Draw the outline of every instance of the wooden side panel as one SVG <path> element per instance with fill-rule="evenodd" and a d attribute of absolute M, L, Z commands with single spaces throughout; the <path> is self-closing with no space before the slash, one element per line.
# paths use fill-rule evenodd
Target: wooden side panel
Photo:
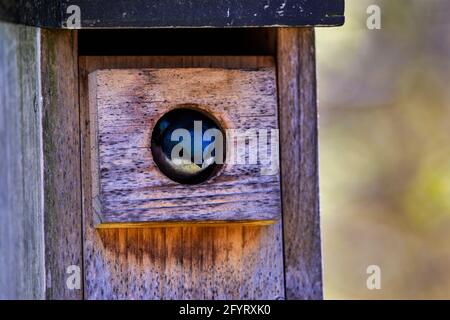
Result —
<path fill-rule="evenodd" d="M 279 100 L 281 175 L 284 239 L 286 290 L 286 299 L 322 299 L 322 275 L 319 208 L 318 171 L 317 130 L 316 84 L 314 30 L 310 28 L 301 29 L 289 28 L 280 28 L 278 32 L 278 72 Z"/>
<path fill-rule="evenodd" d="M 37 47 L 40 31 L 36 28 L 0 23 L 0 214 L 0 299 L 44 299 L 45 280 L 44 275 L 44 244 L 43 239 L 42 180 L 41 107 L 39 103 L 39 74 L 38 65 L 39 53 Z"/>
<path fill-rule="evenodd" d="M 68 266 L 76 266 L 82 269 L 81 214 L 81 196 L 79 104 L 76 32 L 72 31 L 42 29 L 41 54 L 43 109 L 44 178 L 45 243 L 46 291 L 46 297 L 50 299 L 82 299 L 82 289 L 70 289 L 66 284 L 68 277 L 67 270 Z"/>
<path fill-rule="evenodd" d="M 80 57 L 80 74 L 82 138 L 83 210 L 85 283 L 84 290 L 86 298 L 91 299 L 284 299 L 284 289 L 282 233 L 280 222 L 270 226 L 181 227 L 151 228 L 95 229 L 91 205 L 90 157 L 91 153 L 89 115 L 88 74 L 95 70 L 109 68 L 160 68 L 165 67 L 176 68 L 189 67 L 246 68 L 269 67 L 273 62 L 271 57 L 200 57 Z"/>

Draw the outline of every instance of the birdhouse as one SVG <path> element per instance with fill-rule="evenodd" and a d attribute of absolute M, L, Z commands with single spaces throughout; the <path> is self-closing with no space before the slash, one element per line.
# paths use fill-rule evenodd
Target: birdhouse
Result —
<path fill-rule="evenodd" d="M 314 26 L 341 26 L 344 22 L 344 0 L 261 1 L 257 0 L 203 1 L 86 0 L 70 1 L 47 0 L 43 1 L 3 1 L 0 7 L 0 91 L 3 100 L 1 120 L 8 138 L 3 147 L 8 156 L 0 163 L 2 187 L 2 219 L 12 221 L 0 236 L 16 240 L 20 248 L 16 251 L 4 240 L 0 246 L 6 257 L 0 268 L 11 272 L 26 268 L 27 277 L 18 275 L 0 283 L 0 293 L 5 297 L 71 299 L 322 299 L 322 284 L 317 151 L 317 119 Z"/>

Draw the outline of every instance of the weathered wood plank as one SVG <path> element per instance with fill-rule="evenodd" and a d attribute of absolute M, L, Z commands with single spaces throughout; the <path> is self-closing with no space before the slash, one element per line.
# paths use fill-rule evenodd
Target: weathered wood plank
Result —
<path fill-rule="evenodd" d="M 289 28 L 279 28 L 278 33 L 278 49 L 277 60 L 278 70 L 281 161 L 281 172 L 285 262 L 286 294 L 286 299 L 322 299 L 322 280 L 318 180 L 317 123 L 315 57 L 314 30 L 310 28 L 301 29 Z"/>
<path fill-rule="evenodd" d="M 179 68 L 100 70 L 90 74 L 89 79 L 90 114 L 93 169 L 93 199 L 95 207 L 99 204 L 98 212 L 100 223 L 129 223 L 152 222 L 221 222 L 227 221 L 251 223 L 274 222 L 281 216 L 278 162 L 278 141 L 271 141 L 269 134 L 278 129 L 276 81 L 275 67 L 251 70 L 230 70 L 215 68 Z M 229 158 L 239 150 L 242 157 L 241 161 L 227 161 L 218 174 L 199 184 L 179 184 L 166 177 L 157 166 L 151 152 L 152 131 L 158 120 L 169 111 L 186 105 L 194 106 L 213 116 L 224 130 L 236 130 L 240 133 L 233 136 L 224 132 L 222 149 L 226 148 L 225 143 L 234 147 L 228 149 Z M 260 157 L 253 163 L 249 163 L 249 153 Z M 262 152 L 272 157 L 262 158 Z M 249 143 L 246 138 L 252 139 L 256 144 Z M 277 139 L 278 135 L 272 133 L 272 139 Z"/>
<path fill-rule="evenodd" d="M 67 268 L 73 265 L 82 268 L 81 185 L 80 162 L 80 127 L 79 120 L 78 63 L 76 35 L 75 31 L 52 30 L 42 29 L 41 52 L 41 69 L 43 105 L 44 186 L 45 238 L 46 298 L 51 299 L 82 299 L 82 289 L 69 289 L 66 284 L 68 276 Z"/>
<path fill-rule="evenodd" d="M 0 172 L 0 299 L 43 299 L 45 295 L 43 223 L 42 161 L 41 116 L 41 109 L 38 86 L 39 82 L 39 52 L 38 48 L 39 30 L 35 28 L 0 23 Z"/>
<path fill-rule="evenodd" d="M 190 299 L 284 299 L 282 232 L 280 222 L 270 226 L 258 227 L 229 226 L 223 227 L 195 227 L 95 229 L 91 201 L 91 152 L 89 115 L 88 74 L 98 69 L 117 68 L 175 68 L 210 67 L 232 69 L 269 67 L 274 64 L 271 57 L 154 57 L 80 57 L 80 73 L 82 140 L 83 210 L 85 285 L 84 287 L 85 297 L 89 299 Z"/>

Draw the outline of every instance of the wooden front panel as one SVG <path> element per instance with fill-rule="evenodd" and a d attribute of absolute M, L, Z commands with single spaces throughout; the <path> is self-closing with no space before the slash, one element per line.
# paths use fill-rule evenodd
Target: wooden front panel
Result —
<path fill-rule="evenodd" d="M 96 70 L 111 68 L 196 68 L 200 67 L 232 69 L 273 67 L 273 58 L 249 56 L 245 57 L 79 57 L 80 75 L 82 140 L 84 259 L 84 289 L 85 299 L 112 299 L 116 298 L 147 299 L 284 299 L 283 255 L 281 221 L 269 226 L 250 226 L 234 225 L 215 227 L 181 226 L 173 227 L 106 229 L 95 229 L 91 202 L 91 147 L 90 140 L 88 74 Z"/>
<path fill-rule="evenodd" d="M 278 161 L 278 130 L 276 80 L 276 71 L 273 65 L 269 68 L 249 70 L 229 70 L 217 68 L 112 69 L 95 71 L 89 75 L 90 113 L 92 151 L 93 203 L 99 223 L 97 227 L 126 227 L 138 223 L 224 223 L 269 224 L 279 219 L 281 215 Z M 221 149 L 229 146 L 221 169 L 206 181 L 196 184 L 181 184 L 170 179 L 161 172 L 152 156 L 151 145 L 152 133 L 159 119 L 168 112 L 187 107 L 210 114 L 223 129 Z"/>

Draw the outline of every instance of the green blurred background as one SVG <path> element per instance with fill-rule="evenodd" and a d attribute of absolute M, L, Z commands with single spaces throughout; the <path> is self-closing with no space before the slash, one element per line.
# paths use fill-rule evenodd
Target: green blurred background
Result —
<path fill-rule="evenodd" d="M 390 299 L 394 298 L 415 299 L 450 299 L 450 0 L 346 0 L 346 26 L 339 28 L 317 28 L 317 49 L 319 90 L 321 203 L 323 238 L 325 297 L 329 299 Z M 382 15 L 382 30 L 370 30 L 366 27 L 367 7 L 372 4 L 380 5 Z M 366 286 L 368 265 L 379 265 L 382 273 L 382 290 L 368 290 Z"/>

